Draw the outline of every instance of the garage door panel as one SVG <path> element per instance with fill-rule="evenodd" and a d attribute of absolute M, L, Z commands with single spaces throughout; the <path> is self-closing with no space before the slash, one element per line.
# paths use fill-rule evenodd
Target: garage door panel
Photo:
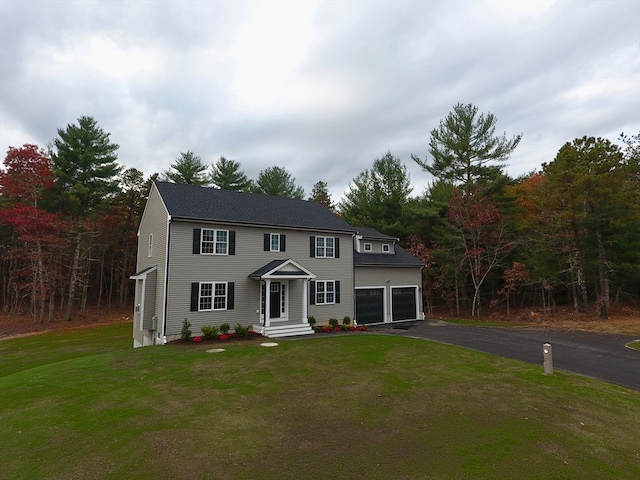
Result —
<path fill-rule="evenodd" d="M 416 291 L 415 287 L 404 287 L 400 288 L 392 288 L 392 321 L 407 320 L 412 320 L 417 318 L 416 303 Z"/>
<path fill-rule="evenodd" d="M 383 310 L 384 306 L 383 293 L 383 289 L 374 289 L 356 289 L 355 293 L 356 297 L 356 319 L 358 324 L 379 323 L 384 322 Z"/>

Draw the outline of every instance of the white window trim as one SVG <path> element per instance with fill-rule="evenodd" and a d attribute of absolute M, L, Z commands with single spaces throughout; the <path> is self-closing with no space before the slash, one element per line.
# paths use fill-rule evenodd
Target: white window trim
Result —
<path fill-rule="evenodd" d="M 220 311 L 227 310 L 228 302 L 228 282 L 199 282 L 198 297 L 198 311 Z M 203 285 L 211 285 L 211 308 L 201 308 L 202 293 L 202 289 Z M 215 308 L 216 290 L 216 285 L 224 285 L 225 292 L 224 295 L 224 308 Z M 222 297 L 219 294 L 218 297 Z"/>
<path fill-rule="evenodd" d="M 316 244 L 315 248 L 316 248 L 315 254 L 316 258 L 335 258 L 335 237 L 316 236 Z M 326 243 L 329 238 L 332 242 L 332 255 L 326 255 L 327 246 Z M 323 246 L 318 245 L 320 238 L 323 242 Z M 321 250 L 322 254 L 319 254 Z"/>
<path fill-rule="evenodd" d="M 367 243 L 369 242 L 365 243 L 364 244 L 364 251 L 367 252 L 371 252 L 372 250 L 372 243 Z"/>
<path fill-rule="evenodd" d="M 153 254 L 153 233 L 150 233 L 149 235 L 148 248 L 148 258 L 151 258 Z"/>
<path fill-rule="evenodd" d="M 270 236 L 270 243 L 269 241 L 270 247 L 270 251 L 273 252 L 280 252 L 281 241 L 280 234 L 275 233 L 271 233 Z M 274 237 L 278 238 L 277 239 L 277 248 L 274 249 Z"/>
<path fill-rule="evenodd" d="M 200 246 L 200 253 L 203 255 L 228 255 L 229 249 L 229 230 L 215 229 L 202 229 L 201 235 Z M 213 245 L 213 252 L 203 252 L 203 246 L 205 243 L 205 232 L 213 232 L 213 241 L 206 241 L 207 244 L 212 243 Z M 218 242 L 217 237 L 219 232 L 226 232 L 226 242 Z M 225 244 L 224 253 L 218 253 L 217 248 L 218 244 Z"/>
<path fill-rule="evenodd" d="M 315 305 L 330 305 L 335 304 L 336 296 L 335 280 L 316 280 L 315 285 Z M 332 285 L 331 293 L 333 294 L 333 301 L 327 302 L 326 299 L 328 289 L 327 288 L 328 285 Z M 319 292 L 320 288 L 319 288 L 322 284 L 322 292 Z M 320 293 L 322 296 L 322 301 L 320 301 Z"/>
<path fill-rule="evenodd" d="M 390 253 L 392 252 L 390 244 L 382 244 L 382 252 L 385 253 Z"/>

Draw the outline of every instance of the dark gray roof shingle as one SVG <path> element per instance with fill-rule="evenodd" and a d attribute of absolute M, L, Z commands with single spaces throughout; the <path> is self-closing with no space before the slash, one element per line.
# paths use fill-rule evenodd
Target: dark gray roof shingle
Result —
<path fill-rule="evenodd" d="M 410 267 L 416 267 L 425 265 L 418 259 L 403 248 L 396 244 L 394 246 L 395 254 L 385 253 L 372 253 L 354 252 L 354 266 L 387 266 Z"/>
<path fill-rule="evenodd" d="M 166 182 L 155 182 L 158 190 L 171 216 L 186 219 L 226 222 L 230 223 L 251 224 L 347 232 L 356 232 L 353 228 L 338 216 L 317 202 L 210 188 Z"/>
<path fill-rule="evenodd" d="M 396 241 L 399 240 L 395 237 L 384 234 L 380 232 L 373 228 L 369 227 L 356 226 L 354 227 L 363 238 L 371 239 L 384 240 L 389 240 Z"/>

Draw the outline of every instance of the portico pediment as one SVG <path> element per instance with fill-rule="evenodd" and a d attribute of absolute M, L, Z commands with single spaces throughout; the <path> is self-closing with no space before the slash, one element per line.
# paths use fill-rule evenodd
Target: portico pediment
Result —
<path fill-rule="evenodd" d="M 310 271 L 291 259 L 284 260 L 275 260 L 270 262 L 249 275 L 250 278 L 259 280 L 274 279 L 307 279 L 307 280 L 316 278 L 316 275 L 311 272 Z"/>

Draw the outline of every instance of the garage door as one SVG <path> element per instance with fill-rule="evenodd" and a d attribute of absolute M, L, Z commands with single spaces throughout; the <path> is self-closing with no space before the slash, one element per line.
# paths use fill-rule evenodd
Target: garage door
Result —
<path fill-rule="evenodd" d="M 417 318 L 416 307 L 416 287 L 403 287 L 401 288 L 392 288 L 392 320 L 394 321 L 411 319 L 412 320 Z"/>
<path fill-rule="evenodd" d="M 383 289 L 373 288 L 371 289 L 355 289 L 356 301 L 356 319 L 358 324 L 379 323 L 384 322 L 383 309 Z"/>

